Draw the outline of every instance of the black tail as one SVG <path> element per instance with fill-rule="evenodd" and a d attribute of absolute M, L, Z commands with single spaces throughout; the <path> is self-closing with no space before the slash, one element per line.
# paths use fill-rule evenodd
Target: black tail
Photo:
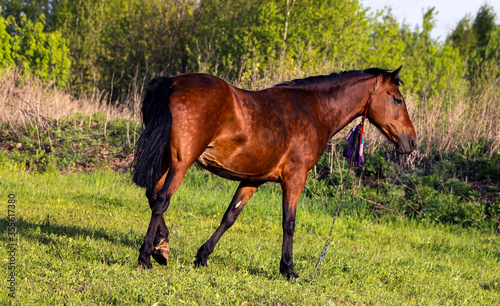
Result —
<path fill-rule="evenodd" d="M 152 193 L 156 184 L 161 177 L 161 163 L 165 148 L 168 144 L 169 140 L 172 118 L 170 107 L 170 99 L 169 97 L 173 87 L 173 79 L 168 77 L 157 77 L 148 84 L 142 106 L 142 115 L 145 128 L 138 140 L 137 144 L 137 148 L 132 166 L 133 180 L 136 184 L 142 187 L 146 187 L 146 193 L 149 197 Z"/>

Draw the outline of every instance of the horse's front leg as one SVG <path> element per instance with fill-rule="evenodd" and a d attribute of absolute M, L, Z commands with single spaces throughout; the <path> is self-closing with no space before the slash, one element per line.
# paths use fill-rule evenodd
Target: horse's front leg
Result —
<path fill-rule="evenodd" d="M 307 173 L 302 175 L 298 175 L 283 181 L 282 185 L 283 193 L 283 216 L 282 220 L 283 234 L 282 254 L 280 264 L 280 270 L 281 274 L 289 279 L 291 278 L 299 279 L 299 275 L 295 271 L 293 265 L 293 239 L 295 227 L 296 210 L 301 193 L 306 181 Z"/>
<path fill-rule="evenodd" d="M 259 182 L 241 182 L 231 202 L 224 215 L 220 225 L 211 237 L 198 250 L 195 261 L 192 263 L 196 266 L 206 266 L 208 257 L 214 250 L 215 246 L 226 230 L 232 226 L 245 205 L 247 203 L 261 183 Z"/>

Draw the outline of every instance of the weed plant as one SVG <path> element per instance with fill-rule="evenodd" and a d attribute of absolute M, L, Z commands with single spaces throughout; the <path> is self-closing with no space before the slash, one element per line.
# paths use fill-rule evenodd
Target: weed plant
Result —
<path fill-rule="evenodd" d="M 498 236 L 500 213 L 500 166 L 498 130 L 498 117 L 486 116 L 484 126 L 478 120 L 473 127 L 486 133 L 468 132 L 466 119 L 474 118 L 474 109 L 488 110 L 482 106 L 465 107 L 469 104 L 465 98 L 457 118 L 431 122 L 445 113 L 429 113 L 427 121 L 422 109 L 410 95 L 407 100 L 421 141 L 418 150 L 408 157 L 398 157 L 371 126 L 367 131 L 365 166 L 347 179 L 348 168 L 342 156 L 343 133 L 332 139 L 320 160 L 311 172 L 299 204 L 294 251 L 296 269 L 302 277 L 298 282 L 287 282 L 278 273 L 281 238 L 281 191 L 278 184 L 266 184 L 259 189 L 235 224 L 222 239 L 209 260 L 209 267 L 195 270 L 191 264 L 198 247 L 215 231 L 236 187 L 236 183 L 222 179 L 194 166 L 190 170 L 165 216 L 171 231 L 171 252 L 169 265 L 165 268 L 155 265 L 152 271 L 136 271 L 135 266 L 150 214 L 143 191 L 132 184 L 128 170 L 134 145 L 142 127 L 138 119 L 139 91 L 131 96 L 128 109 L 120 109 L 102 97 L 88 100 L 76 100 L 62 91 L 33 83 L 19 83 L 13 75 L 0 74 L 0 195 L 16 194 L 17 200 L 17 294 L 12 301 L 4 291 L 0 298 L 2 304 L 220 304 L 331 304 L 349 303 L 370 304 L 493 304 L 500 299 L 500 260 Z M 332 244 L 313 285 L 309 285 L 310 275 L 325 241 L 343 184 L 347 187 L 340 216 L 335 226 Z M 0 276 L 7 280 L 7 257 L 0 261 Z M 1 226 L 5 229 L 9 218 L 1 217 Z M 2 231 L 3 242 L 8 240 L 7 231 Z"/>
<path fill-rule="evenodd" d="M 95 304 L 110 305 L 133 304 L 165 305 L 180 304 L 344 304 L 458 304 L 491 305 L 500 299 L 500 247 L 497 235 L 491 232 L 430 221 L 387 216 L 381 218 L 367 217 L 363 210 L 356 210 L 354 198 L 346 199 L 346 205 L 335 225 L 332 244 L 315 278 L 314 286 L 309 283 L 312 271 L 326 238 L 332 218 L 328 212 L 336 201 L 303 196 L 299 204 L 294 249 L 295 268 L 302 278 L 292 283 L 281 277 L 278 270 L 281 244 L 281 191 L 278 184 L 265 184 L 256 192 L 237 221 L 220 242 L 209 259 L 208 267 L 196 269 L 191 264 L 197 249 L 216 229 L 237 185 L 194 167 L 189 172 L 165 216 L 170 229 L 171 254 L 168 266 L 154 265 L 151 271 L 136 270 L 138 250 L 144 236 L 150 213 L 143 191 L 132 183 L 129 175 L 103 169 L 87 172 L 71 172 L 63 175 L 58 172 L 32 173 L 11 161 L 0 165 L 0 191 L 2 195 L 15 194 L 18 201 L 16 208 L 18 237 L 16 245 L 17 289 L 15 299 L 7 297 L 5 285 L 0 296 L 1 304 Z M 0 278 L 7 279 L 7 259 L 0 261 Z M 0 218 L 0 224 L 5 230 L 8 219 Z M 3 242 L 9 238 L 4 230 L 1 234 Z"/>
<path fill-rule="evenodd" d="M 369 125 L 367 129 L 365 167 L 348 184 L 346 211 L 356 215 L 373 218 L 387 216 L 409 220 L 414 219 L 498 231 L 500 221 L 500 178 L 499 135 L 495 133 L 500 126 L 500 117 L 491 114 L 491 110 L 500 100 L 496 91 L 485 91 L 476 103 L 471 103 L 464 93 L 456 93 L 457 102 L 444 107 L 448 100 L 443 98 L 419 104 L 410 94 L 407 102 L 419 139 L 419 148 L 409 157 L 398 157 L 375 128 Z M 132 85 L 126 108 L 114 106 L 106 101 L 106 97 L 97 93 L 89 99 L 76 100 L 63 91 L 43 85 L 36 78 L 20 79 L 18 71 L 5 69 L 0 80 L 0 140 L 0 160 L 17 162 L 27 170 L 41 172 L 87 170 L 102 166 L 125 170 L 129 167 L 135 142 L 141 130 L 141 125 L 138 117 L 141 91 L 139 82 Z M 315 200 L 320 205 L 337 198 L 347 173 L 347 166 L 341 156 L 344 132 L 341 132 L 331 140 L 323 155 L 311 173 L 305 192 L 306 196 Z M 269 83 L 272 77 L 287 77 L 286 73 L 282 71 L 280 75 L 270 75 L 262 80 Z M 478 119 L 470 126 L 464 123 L 471 119 Z M 329 213 L 334 209 L 330 204 Z"/>

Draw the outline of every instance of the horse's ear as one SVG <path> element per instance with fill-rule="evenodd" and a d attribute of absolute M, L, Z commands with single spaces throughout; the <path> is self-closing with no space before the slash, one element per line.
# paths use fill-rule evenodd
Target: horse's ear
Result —
<path fill-rule="evenodd" d="M 402 64 L 399 68 L 392 72 L 391 77 L 391 82 L 393 82 L 394 83 L 398 77 L 399 74 L 402 68 Z"/>

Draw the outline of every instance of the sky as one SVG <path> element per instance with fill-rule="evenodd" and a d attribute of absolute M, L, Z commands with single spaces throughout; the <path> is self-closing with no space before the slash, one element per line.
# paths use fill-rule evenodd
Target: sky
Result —
<path fill-rule="evenodd" d="M 438 12 L 436 16 L 436 26 L 431 34 L 433 38 L 444 41 L 449 33 L 453 30 L 459 20 L 469 13 L 474 18 L 479 9 L 483 4 L 487 4 L 493 7 L 497 16 L 496 23 L 500 23 L 500 0 L 409 0 L 360 0 L 363 6 L 372 8 L 369 12 L 375 12 L 382 9 L 387 6 L 392 8 L 393 14 L 399 22 L 404 22 L 410 24 L 410 28 L 414 30 L 416 25 L 422 26 L 422 21 L 423 11 L 430 7 L 435 7 Z"/>

